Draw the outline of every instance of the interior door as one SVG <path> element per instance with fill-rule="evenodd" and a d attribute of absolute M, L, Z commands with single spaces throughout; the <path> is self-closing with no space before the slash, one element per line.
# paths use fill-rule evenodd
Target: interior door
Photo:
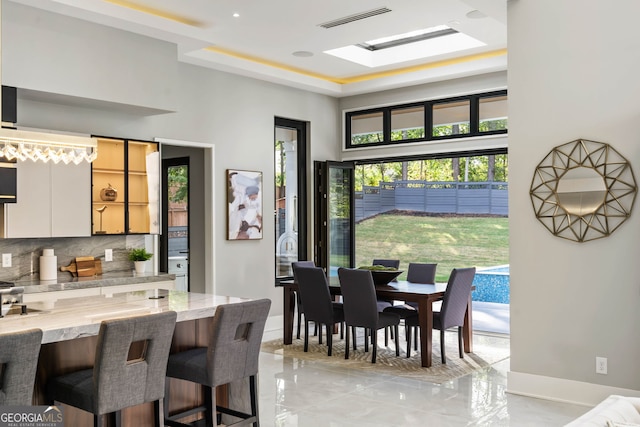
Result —
<path fill-rule="evenodd" d="M 315 174 L 315 196 L 316 216 L 319 220 L 315 222 L 315 242 L 316 264 L 324 268 L 329 276 L 335 276 L 339 267 L 352 268 L 355 263 L 355 223 L 354 190 L 354 163 L 342 162 L 324 161 L 326 162 L 315 162 L 314 166 Z"/>

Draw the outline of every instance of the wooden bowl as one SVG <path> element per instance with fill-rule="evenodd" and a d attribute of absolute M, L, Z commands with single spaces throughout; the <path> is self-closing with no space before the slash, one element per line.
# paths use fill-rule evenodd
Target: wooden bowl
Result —
<path fill-rule="evenodd" d="M 385 285 L 398 277 L 398 276 L 404 272 L 400 270 L 370 270 L 373 278 L 374 284 L 379 285 Z"/>

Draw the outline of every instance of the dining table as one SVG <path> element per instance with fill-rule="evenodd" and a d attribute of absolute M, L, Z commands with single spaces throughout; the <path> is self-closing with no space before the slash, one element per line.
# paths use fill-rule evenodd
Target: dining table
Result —
<path fill-rule="evenodd" d="M 375 285 L 377 296 L 381 299 L 409 302 L 414 302 L 418 304 L 418 311 L 420 336 L 421 367 L 432 367 L 433 303 L 443 299 L 447 283 L 426 284 L 400 280 L 390 282 L 385 285 Z M 284 333 L 283 344 L 292 344 L 293 336 L 295 297 L 298 287 L 294 280 L 283 280 L 278 284 L 283 287 L 284 301 Z M 470 294 L 468 302 L 462 331 L 464 352 L 469 353 L 473 352 L 472 331 L 472 303 Z M 329 284 L 330 293 L 335 296 L 341 295 L 340 283 L 338 277 L 329 277 Z"/>

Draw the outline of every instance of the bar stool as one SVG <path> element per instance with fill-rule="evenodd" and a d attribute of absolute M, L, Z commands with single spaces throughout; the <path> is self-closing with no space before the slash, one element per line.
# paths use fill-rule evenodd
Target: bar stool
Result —
<path fill-rule="evenodd" d="M 41 329 L 32 329 L 14 333 L 0 334 L 0 405 L 32 405 L 33 393 L 37 366 L 43 333 Z"/>
<path fill-rule="evenodd" d="M 170 426 L 188 426 L 178 421 L 186 416 L 205 412 L 205 426 L 213 426 L 216 419 L 215 410 L 241 419 L 239 423 L 225 425 L 229 426 L 241 424 L 259 426 L 256 378 L 258 371 L 258 358 L 265 325 L 271 303 L 269 299 L 258 300 L 217 306 L 210 328 L 210 339 L 208 347 L 195 348 L 170 355 L 167 370 L 167 376 L 203 385 L 205 393 L 204 405 L 169 416 L 168 405 L 170 397 L 168 380 L 166 386 L 165 425 Z M 216 404 L 215 387 L 234 382 L 244 381 L 247 377 L 249 381 L 250 413 L 223 407 Z"/>
<path fill-rule="evenodd" d="M 160 313 L 120 319 L 106 320 L 101 323 L 97 342 L 94 367 L 53 378 L 47 385 L 47 394 L 53 401 L 67 404 L 94 414 L 94 426 L 99 427 L 104 425 L 104 415 L 115 413 L 115 423 L 119 426 L 121 422 L 121 410 L 128 407 L 154 401 L 155 426 L 160 426 L 164 394 L 166 367 L 177 316 L 176 312 L 168 311 Z"/>

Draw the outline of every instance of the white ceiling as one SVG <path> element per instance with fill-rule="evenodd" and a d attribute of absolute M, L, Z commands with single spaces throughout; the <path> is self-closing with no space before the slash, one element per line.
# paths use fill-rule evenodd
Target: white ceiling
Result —
<path fill-rule="evenodd" d="M 144 35 L 177 44 L 179 61 L 265 80 L 339 97 L 507 69 L 506 0 L 355 0 L 15 0 L 11 1 Z M 444 24 L 483 42 L 484 46 L 444 55 L 375 68 L 370 68 L 328 55 L 324 51 L 379 38 Z M 390 12 L 327 29 L 321 28 L 319 24 L 382 7 L 389 8 Z M 313 56 L 303 57 L 291 55 L 297 51 L 311 52 Z"/>

